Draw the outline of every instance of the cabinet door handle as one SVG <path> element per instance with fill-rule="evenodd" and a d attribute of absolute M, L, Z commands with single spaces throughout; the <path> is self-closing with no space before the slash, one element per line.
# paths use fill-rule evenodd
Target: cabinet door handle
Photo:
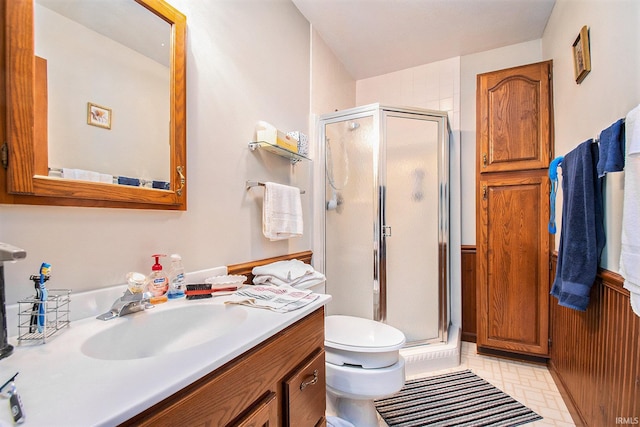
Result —
<path fill-rule="evenodd" d="M 483 184 L 482 191 L 483 200 L 487 200 L 487 187 L 488 186 L 484 185 Z"/>
<path fill-rule="evenodd" d="M 307 386 L 311 385 L 315 385 L 318 381 L 318 371 L 316 368 L 313 373 L 313 377 L 311 380 L 307 381 L 303 381 L 300 385 L 300 389 L 301 391 L 305 389 Z"/>
<path fill-rule="evenodd" d="M 483 167 L 486 167 L 488 162 L 487 154 L 485 153 L 483 153 Z"/>
<path fill-rule="evenodd" d="M 185 167 L 181 166 L 177 166 L 177 173 L 179 174 L 180 178 L 180 186 L 181 187 L 176 190 L 176 194 L 181 197 L 186 181 L 186 179 L 183 173 Z"/>

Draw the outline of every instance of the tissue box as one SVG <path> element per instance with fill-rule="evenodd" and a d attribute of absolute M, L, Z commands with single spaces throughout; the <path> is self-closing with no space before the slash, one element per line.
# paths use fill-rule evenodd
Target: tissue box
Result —
<path fill-rule="evenodd" d="M 272 144 L 296 153 L 298 152 L 298 142 L 293 137 L 289 136 L 278 130 L 274 128 L 262 128 L 257 130 L 257 137 L 258 141 L 263 141 Z"/>
<path fill-rule="evenodd" d="M 297 131 L 291 131 L 287 135 L 294 138 L 297 142 L 297 152 L 301 155 L 307 157 L 309 154 L 309 143 L 307 135 L 301 132 Z"/>

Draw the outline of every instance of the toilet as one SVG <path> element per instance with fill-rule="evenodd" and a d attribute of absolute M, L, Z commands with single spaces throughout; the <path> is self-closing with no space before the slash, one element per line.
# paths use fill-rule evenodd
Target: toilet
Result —
<path fill-rule="evenodd" d="M 404 334 L 396 328 L 373 320 L 343 315 L 330 315 L 325 318 L 325 338 L 326 380 L 328 400 L 334 402 L 337 417 L 348 421 L 357 427 L 378 426 L 377 413 L 374 404 L 374 400 L 394 394 L 403 387 L 405 380 L 405 362 L 399 352 L 406 340 Z"/>

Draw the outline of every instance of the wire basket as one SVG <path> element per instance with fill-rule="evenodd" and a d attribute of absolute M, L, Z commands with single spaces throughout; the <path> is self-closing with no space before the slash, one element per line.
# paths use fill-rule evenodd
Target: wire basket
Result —
<path fill-rule="evenodd" d="M 70 324 L 70 299 L 71 290 L 65 289 L 50 289 L 48 292 L 48 297 L 46 301 L 38 300 L 35 295 L 18 302 L 18 342 L 21 344 L 25 342 L 42 343 L 46 343 L 49 338 Z M 39 332 L 37 322 L 41 305 L 44 305 L 44 324 Z"/>

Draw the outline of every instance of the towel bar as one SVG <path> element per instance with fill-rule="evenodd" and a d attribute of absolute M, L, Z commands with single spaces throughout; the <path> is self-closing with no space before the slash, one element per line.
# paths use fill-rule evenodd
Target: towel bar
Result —
<path fill-rule="evenodd" d="M 248 180 L 247 182 L 246 180 L 246 189 L 248 190 L 253 187 L 260 186 L 265 186 L 265 183 L 257 181 L 252 181 Z M 300 194 L 305 194 L 305 190 L 300 190 Z"/>

